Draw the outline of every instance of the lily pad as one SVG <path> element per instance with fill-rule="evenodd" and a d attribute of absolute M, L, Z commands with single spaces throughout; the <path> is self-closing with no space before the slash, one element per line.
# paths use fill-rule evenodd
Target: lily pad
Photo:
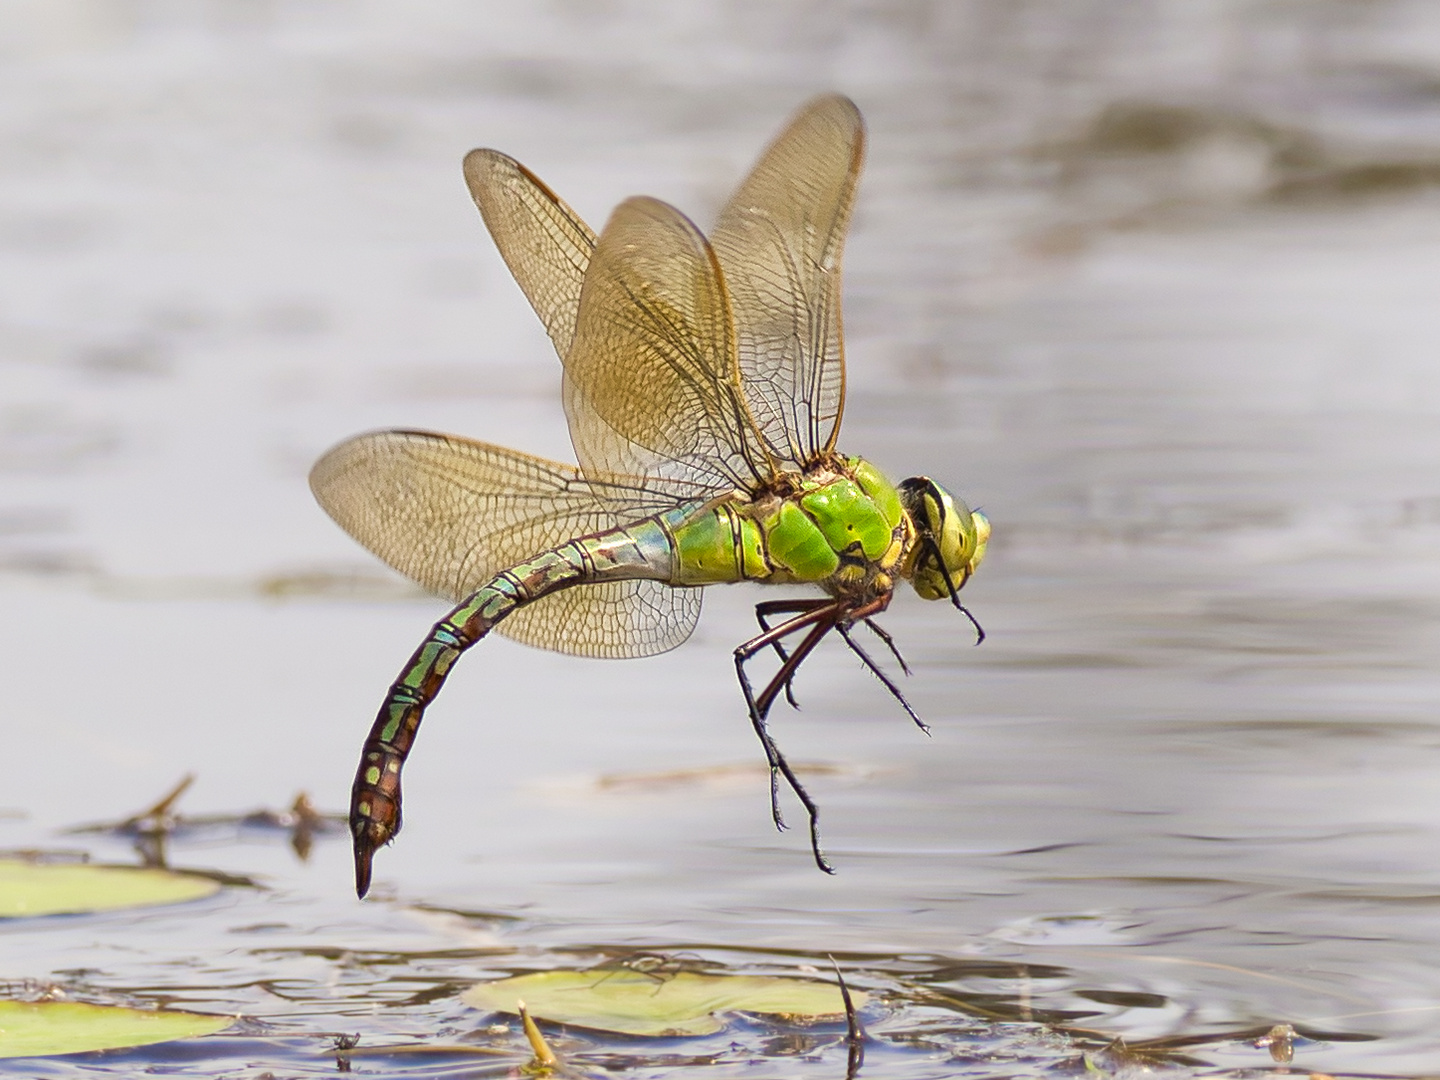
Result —
<path fill-rule="evenodd" d="M 51 1056 L 91 1051 L 132 1047 L 216 1033 L 233 1023 L 230 1017 L 174 1011 L 152 1011 L 70 1002 L 25 1002 L 0 1000 L 0 1058 Z"/>
<path fill-rule="evenodd" d="M 630 1035 L 651 1036 L 694 1036 L 711 1034 L 724 1029 L 723 1014 L 738 1012 L 761 1014 L 806 1023 L 843 1018 L 844 1006 L 838 985 L 788 977 L 710 975 L 683 971 L 664 978 L 630 970 L 591 970 L 580 971 L 560 970 L 529 974 L 473 986 L 461 995 L 462 1001 L 476 1009 L 517 1014 L 520 999 L 533 1016 L 547 1021 Z M 863 993 L 851 992 L 857 1008 L 866 1001 Z"/>
<path fill-rule="evenodd" d="M 177 903 L 213 895 L 221 885 L 208 878 L 155 869 L 74 864 L 36 863 L 19 860 L 0 860 L 0 919 L 61 914 L 78 914 L 134 907 Z"/>

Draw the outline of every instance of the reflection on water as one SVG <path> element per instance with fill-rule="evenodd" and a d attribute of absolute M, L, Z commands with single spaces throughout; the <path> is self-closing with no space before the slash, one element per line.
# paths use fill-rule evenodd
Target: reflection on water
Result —
<path fill-rule="evenodd" d="M 1300 1069 L 1433 1072 L 1440 752 L 1435 667 L 1440 568 L 1437 162 L 1440 134 L 1432 8 L 1393 0 L 1357 5 L 874 4 L 841 16 L 815 5 L 612 6 L 343 8 L 319 4 L 10 4 L 0 109 L 0 545 L 12 769 L 0 846 L 41 846 L 60 826 L 121 815 L 194 770 L 196 812 L 276 804 L 305 789 L 327 810 L 343 805 L 360 739 L 386 684 L 440 609 L 381 577 L 309 501 L 304 471 L 336 439 L 378 425 L 452 429 L 551 456 L 569 456 L 549 345 L 484 236 L 458 176 L 464 150 L 493 144 L 529 163 L 596 223 L 624 195 L 653 192 L 707 220 L 767 133 L 808 93 L 841 88 L 865 108 L 873 142 L 846 269 L 850 396 L 842 445 L 900 476 L 928 472 L 985 508 L 997 534 L 967 598 L 990 636 L 979 650 L 954 610 L 899 600 L 885 620 L 917 672 L 906 691 L 935 730 L 926 740 L 842 649 L 821 650 L 796 682 L 803 712 L 776 716 L 776 732 L 820 799 L 835 879 L 815 874 L 797 834 L 773 835 L 729 658 L 752 625 L 746 590 L 718 590 L 691 645 L 651 662 L 587 663 L 488 640 L 457 672 L 410 766 L 408 831 L 381 864 L 380 903 L 353 902 L 345 846 L 320 837 L 307 864 L 266 840 L 178 842 L 172 857 L 273 883 L 184 913 L 6 931 L 8 977 L 61 981 L 78 997 L 160 997 L 252 1017 L 192 1072 L 334 1070 L 319 1033 L 364 1030 L 369 1043 L 476 1032 L 454 993 L 483 974 L 565 963 L 566 950 L 692 950 L 742 967 L 844 961 L 855 984 L 892 993 L 866 1073 L 996 1075 L 1024 1068 L 1139 1068 L 1080 1027 L 1221 1068 L 1266 1068 L 1283 1042 Z M 744 1044 L 792 1069 L 843 1073 L 843 1050 L 753 1030 Z M 638 1067 L 673 1071 L 713 1048 L 674 1048 Z"/>

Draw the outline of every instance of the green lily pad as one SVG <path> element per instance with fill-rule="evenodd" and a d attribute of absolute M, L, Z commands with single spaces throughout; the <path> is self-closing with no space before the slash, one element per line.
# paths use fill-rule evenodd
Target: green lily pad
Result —
<path fill-rule="evenodd" d="M 69 1002 L 25 1002 L 0 1000 L 0 1058 L 51 1056 L 99 1050 L 125 1048 L 215 1033 L 229 1026 L 233 1018 L 176 1011 L 152 1011 Z"/>
<path fill-rule="evenodd" d="M 481 1010 L 518 1014 L 517 1001 L 522 1000 L 531 1014 L 542 1020 L 631 1035 L 650 1036 L 693 1036 L 711 1034 L 724 1029 L 723 1014 L 737 1012 L 756 1013 L 805 1023 L 844 1017 L 844 1002 L 836 984 L 786 977 L 709 975 L 683 971 L 664 978 L 630 970 L 557 970 L 514 977 L 494 982 L 476 984 L 461 995 L 462 1002 Z M 857 1009 L 866 1000 L 863 993 L 851 991 Z"/>
<path fill-rule="evenodd" d="M 86 913 L 133 907 L 177 903 L 213 895 L 221 886 L 208 878 L 155 869 L 74 864 L 36 863 L 19 860 L 0 860 L 0 918 Z"/>

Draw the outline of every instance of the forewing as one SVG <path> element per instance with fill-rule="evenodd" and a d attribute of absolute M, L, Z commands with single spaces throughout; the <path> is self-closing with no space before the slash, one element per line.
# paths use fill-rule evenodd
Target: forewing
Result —
<path fill-rule="evenodd" d="M 311 470 L 310 485 L 322 508 L 355 539 L 395 569 L 452 602 L 462 599 L 499 572 L 569 540 L 673 507 L 675 501 L 619 478 L 591 483 L 573 467 L 458 437 L 408 431 L 381 431 L 358 436 L 330 450 Z M 563 590 L 525 607 L 500 624 L 497 630 L 525 643 L 578 655 L 608 657 L 645 656 L 671 649 L 689 637 L 699 613 L 699 589 L 673 589 L 657 581 L 621 581 Z"/>
<path fill-rule="evenodd" d="M 841 260 L 864 150 L 864 125 L 856 106 L 845 97 L 831 94 L 807 104 L 767 149 L 722 212 L 710 240 L 722 266 L 735 316 L 738 360 L 748 405 L 775 458 L 785 467 L 800 467 L 834 445 L 843 408 L 845 384 L 841 310 Z"/>
<path fill-rule="evenodd" d="M 584 276 L 597 238 L 581 218 L 530 171 L 515 160 L 495 150 L 477 149 L 465 156 L 464 173 L 469 190 L 507 266 L 546 327 L 561 359 L 567 355 L 574 335 L 576 315 Z"/>
<path fill-rule="evenodd" d="M 679 211 L 658 200 L 642 197 L 627 200 L 615 210 L 596 244 L 582 290 L 574 343 L 565 361 L 565 404 L 573 444 L 587 477 L 618 473 L 644 476 L 653 487 L 694 498 L 694 484 L 711 493 L 750 488 L 773 473 L 744 400 L 735 353 L 733 319 L 718 263 L 703 235 Z"/>

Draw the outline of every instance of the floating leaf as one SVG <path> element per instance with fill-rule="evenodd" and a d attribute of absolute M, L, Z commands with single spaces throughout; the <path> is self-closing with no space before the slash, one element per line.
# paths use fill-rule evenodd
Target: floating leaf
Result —
<path fill-rule="evenodd" d="M 755 1013 L 803 1022 L 839 1019 L 845 1014 L 839 987 L 829 983 L 785 977 L 709 975 L 683 971 L 664 978 L 630 970 L 591 970 L 581 971 L 560 970 L 530 974 L 473 986 L 461 995 L 463 1002 L 477 1009 L 517 1014 L 517 999 L 523 999 L 530 1013 L 543 1020 L 632 1035 L 653 1036 L 710 1035 L 724 1028 L 720 1014 L 736 1012 Z M 865 994 L 852 992 L 857 1008 L 865 1002 Z"/>
<path fill-rule="evenodd" d="M 152 1011 L 69 1002 L 25 1002 L 0 1000 L 0 1058 L 49 1056 L 107 1049 L 125 1048 L 215 1033 L 229 1026 L 233 1018 L 176 1011 Z"/>
<path fill-rule="evenodd" d="M 221 886 L 209 878 L 155 869 L 70 864 L 36 863 L 18 860 L 0 860 L 0 918 L 86 913 L 132 907 L 177 903 L 213 895 Z"/>

